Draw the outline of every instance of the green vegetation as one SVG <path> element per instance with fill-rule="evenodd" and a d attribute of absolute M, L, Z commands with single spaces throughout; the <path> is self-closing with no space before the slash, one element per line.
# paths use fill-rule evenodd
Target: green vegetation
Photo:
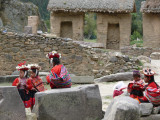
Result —
<path fill-rule="evenodd" d="M 143 40 L 141 39 L 139 40 L 133 40 L 131 41 L 131 45 L 136 45 L 136 47 L 143 47 Z"/>
<path fill-rule="evenodd" d="M 97 39 L 84 39 L 85 42 L 91 42 L 96 43 L 97 41 Z"/>
<path fill-rule="evenodd" d="M 89 39 L 96 39 L 97 37 L 96 22 L 96 14 L 94 13 L 87 13 L 85 14 L 85 18 L 84 33 L 84 38 Z"/>

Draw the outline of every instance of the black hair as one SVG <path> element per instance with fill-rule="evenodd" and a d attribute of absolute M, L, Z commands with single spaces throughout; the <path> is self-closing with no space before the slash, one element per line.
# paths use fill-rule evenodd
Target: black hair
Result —
<path fill-rule="evenodd" d="M 150 76 L 146 76 L 145 74 L 145 77 L 150 78 L 149 82 L 147 83 L 149 84 L 153 82 L 157 85 L 157 89 L 159 85 L 155 82 L 154 77 L 154 75 Z"/>
<path fill-rule="evenodd" d="M 141 77 L 140 74 L 133 74 L 133 77 Z"/>
<path fill-rule="evenodd" d="M 33 73 L 36 73 L 36 78 L 39 74 L 39 71 L 38 70 L 34 68 L 35 69 L 31 69 Z M 37 70 L 37 74 L 36 72 Z"/>
<path fill-rule="evenodd" d="M 55 57 L 53 58 L 53 62 L 55 65 L 59 65 L 60 63 L 60 59 Z"/>
<path fill-rule="evenodd" d="M 24 73 L 24 75 L 26 71 L 27 72 L 25 76 L 23 77 L 28 78 L 28 70 L 22 70 Z"/>

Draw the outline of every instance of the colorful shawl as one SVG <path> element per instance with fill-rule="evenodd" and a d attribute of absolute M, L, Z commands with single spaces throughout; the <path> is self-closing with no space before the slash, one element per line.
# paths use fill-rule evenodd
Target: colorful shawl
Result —
<path fill-rule="evenodd" d="M 160 105 L 160 88 L 147 87 L 145 91 L 145 95 L 148 100 L 155 105 Z"/>
<path fill-rule="evenodd" d="M 49 82 L 57 87 L 60 87 L 71 86 L 71 79 L 69 73 L 65 67 L 64 65 L 59 66 L 61 67 L 61 70 L 59 75 L 57 74 L 53 71 L 50 72 L 49 78 Z M 55 81 L 51 80 L 53 79 L 58 79 Z"/>
<path fill-rule="evenodd" d="M 33 86 L 38 92 L 45 91 L 44 85 L 42 79 L 38 76 L 39 77 L 31 78 L 30 77 L 31 81 L 31 82 Z"/>

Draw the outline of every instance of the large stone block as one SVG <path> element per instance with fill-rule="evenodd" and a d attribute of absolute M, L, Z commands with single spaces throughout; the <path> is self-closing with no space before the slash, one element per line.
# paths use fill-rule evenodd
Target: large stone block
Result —
<path fill-rule="evenodd" d="M 108 82 L 121 81 L 128 81 L 133 79 L 133 73 L 131 72 L 126 72 L 122 73 L 112 74 L 110 75 L 104 76 L 100 78 L 95 79 L 94 81 L 97 82 Z"/>
<path fill-rule="evenodd" d="M 16 87 L 0 87 L 0 120 L 26 120 L 25 109 L 24 105 L 21 99 L 17 89 Z"/>
<path fill-rule="evenodd" d="M 150 103 L 142 103 L 140 104 L 140 108 L 141 116 L 143 116 L 150 115 L 152 111 L 153 107 L 154 106 Z"/>
<path fill-rule="evenodd" d="M 39 21 L 39 17 L 37 16 L 28 16 L 28 26 L 31 26 L 32 28 L 32 32 L 33 34 L 37 34 L 37 32 Z"/>
<path fill-rule="evenodd" d="M 141 117 L 140 120 L 160 120 L 160 114 L 155 114 L 157 115 L 152 115 L 144 117 Z"/>
<path fill-rule="evenodd" d="M 119 96 L 121 97 L 116 97 L 108 107 L 107 109 L 103 120 L 139 120 L 140 118 L 139 103 L 138 101 L 129 97 L 123 96 Z"/>
<path fill-rule="evenodd" d="M 44 92 L 36 93 L 36 101 L 35 106 L 33 111 L 37 114 L 38 120 L 100 120 L 102 117 L 102 103 L 100 94 L 99 90 L 98 85 L 85 85 L 83 86 L 71 88 L 59 89 L 49 90 Z"/>
<path fill-rule="evenodd" d="M 71 76 L 72 83 L 86 83 L 86 84 L 90 83 L 94 83 L 94 76 Z"/>
<path fill-rule="evenodd" d="M 159 60 L 160 58 L 160 52 L 153 52 L 150 56 L 152 59 Z"/>

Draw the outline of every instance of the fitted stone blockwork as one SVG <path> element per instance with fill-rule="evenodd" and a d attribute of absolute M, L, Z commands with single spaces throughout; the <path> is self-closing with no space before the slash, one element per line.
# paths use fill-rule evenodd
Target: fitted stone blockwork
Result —
<path fill-rule="evenodd" d="M 21 99 L 17 89 L 16 87 L 0 87 L 0 120 L 26 120 L 25 109 L 24 105 Z"/>
<path fill-rule="evenodd" d="M 59 37 L 71 38 L 75 40 L 83 40 L 83 35 L 84 19 L 84 13 L 78 13 L 62 12 L 51 12 L 51 16 L 50 20 L 51 24 L 51 33 L 52 33 Z"/>
<path fill-rule="evenodd" d="M 32 32 L 33 34 L 37 34 L 38 25 L 39 21 L 39 17 L 37 16 L 29 16 L 28 19 L 28 26 L 31 26 L 32 28 Z"/>
<path fill-rule="evenodd" d="M 103 43 L 106 47 L 108 49 L 120 49 L 122 47 L 131 45 L 130 44 L 131 26 L 131 14 L 120 14 L 116 13 L 112 14 L 106 13 L 97 13 L 97 39 L 99 43 Z"/>
<path fill-rule="evenodd" d="M 34 111 L 37 115 L 38 116 L 38 120 L 100 120 L 102 117 L 102 103 L 99 91 L 98 85 L 84 85 L 86 86 L 82 86 L 73 88 L 63 89 L 59 89 L 51 90 L 39 93 L 36 94 L 36 101 Z"/>
<path fill-rule="evenodd" d="M 143 42 L 144 40 L 143 44 L 145 44 L 142 46 L 146 47 L 159 48 L 160 46 L 160 13 L 155 14 L 151 13 L 144 13 L 143 16 Z"/>

